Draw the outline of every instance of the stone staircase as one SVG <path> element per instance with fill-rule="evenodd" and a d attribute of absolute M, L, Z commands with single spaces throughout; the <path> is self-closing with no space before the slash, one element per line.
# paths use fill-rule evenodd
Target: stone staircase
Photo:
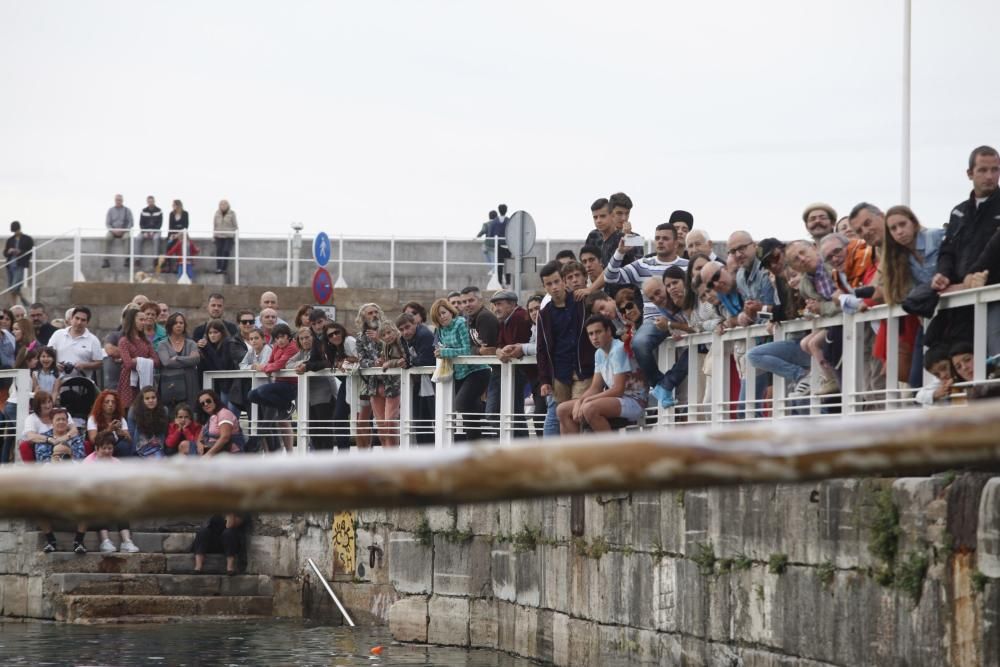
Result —
<path fill-rule="evenodd" d="M 56 531 L 58 552 L 43 554 L 44 535 L 37 531 L 24 533 L 22 544 L 26 551 L 34 550 L 34 569 L 42 575 L 42 616 L 72 623 L 161 622 L 182 618 L 186 620 L 269 617 L 273 614 L 274 584 L 270 575 L 262 574 L 240 574 L 227 577 L 223 555 L 207 555 L 203 574 L 193 574 L 193 556 L 190 549 L 199 520 L 175 519 L 167 521 L 145 520 L 132 523 L 132 538 L 141 553 L 100 553 L 97 533 L 89 531 L 84 542 L 89 552 L 82 556 L 71 551 L 73 535 L 71 530 Z M 118 545 L 118 535 L 112 534 L 112 541 Z"/>

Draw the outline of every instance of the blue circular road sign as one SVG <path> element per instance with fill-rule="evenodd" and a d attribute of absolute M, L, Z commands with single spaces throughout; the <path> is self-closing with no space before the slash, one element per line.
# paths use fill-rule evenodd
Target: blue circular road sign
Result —
<path fill-rule="evenodd" d="M 331 244 L 329 236 L 325 232 L 321 232 L 314 238 L 313 249 L 313 257 L 319 267 L 324 267 L 329 263 L 331 256 Z"/>

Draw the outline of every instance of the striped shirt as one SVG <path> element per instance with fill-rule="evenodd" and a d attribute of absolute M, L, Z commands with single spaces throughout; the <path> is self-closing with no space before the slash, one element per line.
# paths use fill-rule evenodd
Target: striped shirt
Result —
<path fill-rule="evenodd" d="M 642 283 L 649 277 L 661 277 L 669 266 L 677 266 L 681 268 L 687 268 L 688 260 L 680 256 L 669 262 L 662 262 L 656 256 L 642 257 L 626 266 L 622 266 L 625 257 L 616 250 L 604 272 L 605 282 L 609 284 L 631 284 L 641 289 Z"/>

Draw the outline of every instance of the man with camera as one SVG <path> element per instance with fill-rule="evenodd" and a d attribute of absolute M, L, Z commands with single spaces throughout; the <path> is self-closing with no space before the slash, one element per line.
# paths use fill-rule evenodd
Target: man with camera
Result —
<path fill-rule="evenodd" d="M 100 367 L 106 354 L 98 338 L 88 330 L 91 314 L 90 309 L 81 305 L 73 309 L 69 327 L 55 331 L 49 341 L 49 345 L 55 349 L 59 361 L 58 365 L 61 372 L 70 376 L 92 376 L 91 371 Z"/>

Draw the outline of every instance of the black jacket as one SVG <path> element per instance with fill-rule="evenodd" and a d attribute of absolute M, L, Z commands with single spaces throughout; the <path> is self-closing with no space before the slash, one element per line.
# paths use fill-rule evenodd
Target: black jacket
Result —
<path fill-rule="evenodd" d="M 974 194 L 956 206 L 952 210 L 945 236 L 940 247 L 937 268 L 937 272 L 945 276 L 953 283 L 960 283 L 979 263 L 981 254 L 1000 227 L 1000 191 L 999 189 L 977 207 Z"/>

